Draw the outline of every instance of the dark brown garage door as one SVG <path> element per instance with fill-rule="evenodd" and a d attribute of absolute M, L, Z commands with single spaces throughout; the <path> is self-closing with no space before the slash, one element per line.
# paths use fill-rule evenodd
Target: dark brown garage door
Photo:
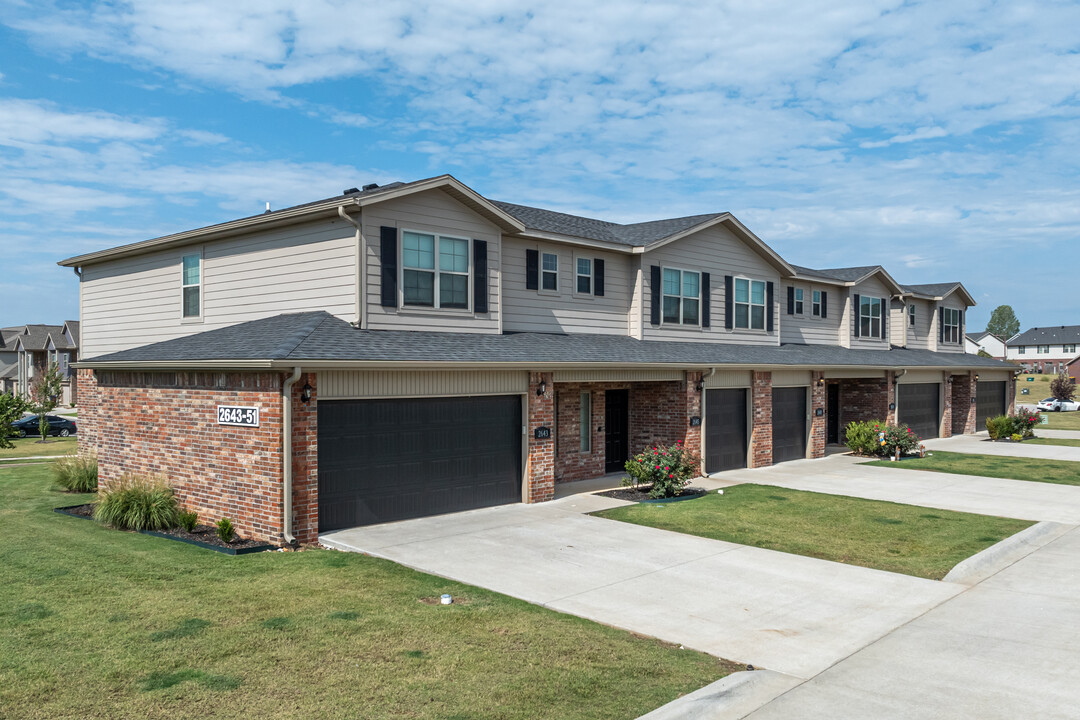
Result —
<path fill-rule="evenodd" d="M 976 388 L 976 432 L 985 429 L 985 423 L 987 418 L 1005 414 L 1006 394 L 1006 381 L 979 381 Z"/>
<path fill-rule="evenodd" d="M 939 421 L 940 417 L 939 402 L 940 384 L 932 383 L 928 384 L 903 384 L 897 386 L 898 408 L 898 423 L 906 424 L 923 439 L 939 437 Z"/>
<path fill-rule="evenodd" d="M 521 500 L 521 408 L 519 395 L 490 397 L 323 401 L 318 402 L 319 530 L 324 531 L 517 502 Z"/>
<path fill-rule="evenodd" d="M 747 459 L 747 391 L 743 389 L 718 389 L 706 391 L 705 443 L 705 464 L 707 473 L 746 467 Z"/>
<path fill-rule="evenodd" d="M 772 433 L 773 463 L 806 458 L 806 387 L 794 387 L 792 388 L 774 388 L 772 403 Z"/>

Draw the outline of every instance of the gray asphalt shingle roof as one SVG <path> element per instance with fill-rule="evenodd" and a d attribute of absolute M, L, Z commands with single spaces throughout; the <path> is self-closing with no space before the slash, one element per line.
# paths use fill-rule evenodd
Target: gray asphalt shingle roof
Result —
<path fill-rule="evenodd" d="M 844 282 L 855 282 L 876 271 L 883 271 L 882 267 L 878 265 L 872 266 L 861 266 L 842 268 L 820 269 L 814 269 L 796 265 L 792 265 L 798 274 L 812 277 L 816 277 Z"/>
<path fill-rule="evenodd" d="M 906 292 L 936 297 L 945 295 L 958 286 L 961 283 L 955 282 L 950 283 L 940 283 L 909 285 L 901 285 Z"/>
<path fill-rule="evenodd" d="M 641 341 L 625 336 L 580 334 L 566 335 L 533 333 L 493 334 L 361 330 L 323 311 L 276 316 L 94 358 L 89 364 L 116 363 L 272 360 L 303 364 L 322 361 L 468 363 L 576 363 L 743 365 L 915 367 L 1012 367 L 993 360 L 962 353 L 937 353 L 924 350 L 894 349 L 886 351 L 856 350 L 824 345 L 747 346 L 717 343 Z"/>
<path fill-rule="evenodd" d="M 44 350 L 50 333 L 54 333 L 54 337 L 58 335 L 62 335 L 62 326 L 50 325 L 31 324 L 26 326 L 30 333 L 19 335 L 25 349 L 29 351 L 37 351 Z"/>
<path fill-rule="evenodd" d="M 1080 325 L 1072 325 L 1070 326 L 1058 326 L 1043 328 L 1032 328 L 1009 340 L 1007 344 L 1011 347 L 1026 345 L 1071 344 L 1080 344 Z"/>

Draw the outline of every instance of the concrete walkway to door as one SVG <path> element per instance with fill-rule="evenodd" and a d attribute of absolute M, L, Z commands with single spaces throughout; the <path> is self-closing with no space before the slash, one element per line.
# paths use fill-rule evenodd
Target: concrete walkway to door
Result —
<path fill-rule="evenodd" d="M 558 610 L 717 655 L 806 679 L 965 589 L 961 586 L 717 541 L 583 515 L 621 502 L 589 495 L 568 497 L 541 505 L 511 505 L 328 533 L 319 538 L 325 546 L 379 556 L 426 572 L 497 591 Z"/>

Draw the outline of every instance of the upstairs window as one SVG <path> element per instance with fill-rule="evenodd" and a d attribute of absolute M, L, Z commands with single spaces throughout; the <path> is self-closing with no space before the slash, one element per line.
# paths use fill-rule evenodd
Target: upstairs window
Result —
<path fill-rule="evenodd" d="M 860 336 L 865 337 L 880 338 L 882 333 L 882 315 L 884 308 L 881 298 L 868 297 L 862 296 L 860 299 L 859 320 L 860 326 Z"/>
<path fill-rule="evenodd" d="M 1037 354 L 1049 354 L 1049 345 L 1037 345 Z"/>
<path fill-rule="evenodd" d="M 1026 354 L 1026 346 L 1019 346 L 1017 349 L 1018 354 Z"/>
<path fill-rule="evenodd" d="M 549 291 L 558 291 L 558 255 L 554 253 L 546 253 L 542 253 L 541 282 L 541 289 Z"/>
<path fill-rule="evenodd" d="M 815 317 L 820 317 L 822 313 L 822 308 L 821 291 L 815 290 L 812 293 L 812 315 Z"/>
<path fill-rule="evenodd" d="M 201 254 L 192 254 L 182 257 L 182 318 L 197 318 L 201 316 Z"/>
<path fill-rule="evenodd" d="M 700 273 L 663 268 L 663 323 L 699 325 L 700 293 Z"/>
<path fill-rule="evenodd" d="M 766 285 L 765 281 L 754 281 L 744 278 L 735 278 L 735 327 L 746 329 L 765 329 L 765 307 Z"/>
<path fill-rule="evenodd" d="M 402 237 L 402 272 L 403 304 L 411 306 L 468 309 L 469 269 L 469 244 L 467 240 L 405 231 Z M 436 265 L 436 247 L 438 256 Z"/>
<path fill-rule="evenodd" d="M 914 327 L 916 323 L 916 304 L 908 304 L 908 322 L 909 326 Z"/>
<path fill-rule="evenodd" d="M 1076 344 L 1064 344 L 1063 347 L 1063 353 L 1076 353 Z"/>
<path fill-rule="evenodd" d="M 580 294 L 591 295 L 593 291 L 592 260 L 588 258 L 577 258 L 576 263 L 576 292 Z"/>
<path fill-rule="evenodd" d="M 957 343 L 961 342 L 960 335 L 960 310 L 953 308 L 945 308 L 943 313 L 944 321 L 944 335 L 943 333 L 944 342 Z"/>
<path fill-rule="evenodd" d="M 804 314 L 804 290 L 801 288 L 794 288 L 794 313 L 800 315 Z"/>

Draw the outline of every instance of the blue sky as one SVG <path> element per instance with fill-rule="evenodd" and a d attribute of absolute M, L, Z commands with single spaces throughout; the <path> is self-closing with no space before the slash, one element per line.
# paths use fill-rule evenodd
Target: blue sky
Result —
<path fill-rule="evenodd" d="M 541 4 L 452 0 L 435 3 L 247 2 L 0 2 L 0 325 L 61 321 L 77 314 L 77 278 L 54 263 L 66 256 L 174 232 L 340 193 L 346 187 L 450 173 L 488 197 L 623 222 L 729 210 L 791 262 L 816 268 L 881 263 L 902 283 L 962 280 L 980 304 L 969 313 L 968 329 L 981 329 L 997 304 L 1012 304 L 1024 327 L 1080 323 L 1074 289 L 1080 248 L 1080 4 L 1049 2 L 676 2 L 639 4 L 548 0 Z"/>

